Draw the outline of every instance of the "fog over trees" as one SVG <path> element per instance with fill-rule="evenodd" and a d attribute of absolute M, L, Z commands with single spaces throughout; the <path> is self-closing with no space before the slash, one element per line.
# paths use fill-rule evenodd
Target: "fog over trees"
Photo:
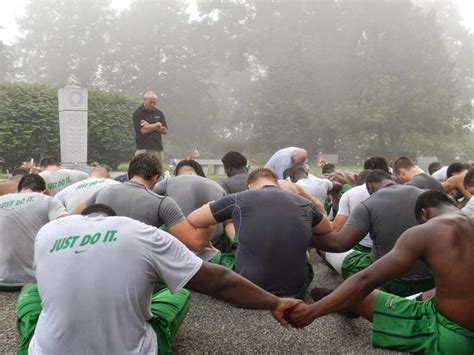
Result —
<path fill-rule="evenodd" d="M 51 2 L 31 1 L 23 18 L 19 20 L 20 38 L 10 46 L 0 43 L 0 79 L 4 82 L 19 82 L 61 87 L 70 80 L 90 90 L 122 93 L 114 98 L 135 105 L 123 95 L 139 100 L 142 94 L 151 89 L 159 93 L 158 107 L 165 112 L 171 130 L 165 141 L 165 151 L 178 157 L 197 147 L 203 156 L 216 157 L 231 149 L 243 151 L 251 157 L 267 156 L 280 147 L 297 145 L 307 148 L 312 158 L 318 153 L 338 153 L 344 162 L 354 163 L 374 153 L 392 156 L 403 153 L 411 156 L 435 155 L 442 159 L 474 159 L 474 138 L 471 130 L 473 91 L 473 36 L 463 27 L 455 6 L 449 2 L 379 1 L 259 1 L 255 0 L 197 1 L 197 13 L 191 13 L 188 0 L 154 2 L 132 1 L 129 9 L 119 12 L 110 6 L 110 2 L 60 1 Z M 120 102 L 114 116 L 114 101 L 104 99 L 108 104 L 108 120 L 121 115 L 117 120 L 132 137 L 131 115 Z M 93 114 L 89 123 L 92 137 L 97 137 L 102 115 Z M 100 161 L 100 147 L 91 146 L 92 160 Z M 117 153 L 125 162 L 129 157 L 126 150 Z M 35 153 L 42 156 L 48 148 L 40 146 Z M 122 141 L 111 139 L 106 144 L 120 145 Z"/>

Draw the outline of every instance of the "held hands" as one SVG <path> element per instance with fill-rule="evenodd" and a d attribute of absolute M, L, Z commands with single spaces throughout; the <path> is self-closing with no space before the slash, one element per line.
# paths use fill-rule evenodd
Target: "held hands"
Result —
<path fill-rule="evenodd" d="M 272 312 L 273 317 L 283 326 L 288 329 L 290 324 L 294 328 L 302 328 L 312 323 L 315 317 L 313 317 L 311 313 L 312 307 L 300 300 L 285 298 L 280 298 L 277 306 Z"/>

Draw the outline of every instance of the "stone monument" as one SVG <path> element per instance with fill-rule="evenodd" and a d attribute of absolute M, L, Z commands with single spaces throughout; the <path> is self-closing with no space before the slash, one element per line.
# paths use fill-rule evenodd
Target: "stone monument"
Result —
<path fill-rule="evenodd" d="M 87 170 L 87 156 L 88 114 L 88 90 L 77 86 L 68 86 L 58 90 L 59 117 L 61 161 L 63 167 L 68 168 L 72 168 L 82 170 Z"/>

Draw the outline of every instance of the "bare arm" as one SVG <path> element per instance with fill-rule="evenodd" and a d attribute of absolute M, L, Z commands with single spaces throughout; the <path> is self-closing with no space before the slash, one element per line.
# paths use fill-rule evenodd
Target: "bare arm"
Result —
<path fill-rule="evenodd" d="M 163 126 L 160 122 L 152 123 L 148 123 L 147 121 L 143 120 L 141 121 L 141 125 L 140 132 L 143 134 L 149 134 L 155 132 L 155 131 L 161 134 L 166 134 L 167 132 L 167 128 Z"/>
<path fill-rule="evenodd" d="M 443 189 L 446 193 L 448 193 L 455 189 L 457 189 L 462 193 L 465 198 L 470 199 L 472 196 L 470 192 L 465 188 L 464 183 L 464 178 L 465 174 L 462 174 L 458 175 L 452 176 L 442 183 Z"/>
<path fill-rule="evenodd" d="M 186 219 L 179 222 L 168 228 L 170 233 L 174 236 L 184 244 L 191 250 L 198 252 L 202 250 L 203 248 L 208 247 L 213 235 L 215 228 L 213 227 L 204 228 L 200 227 L 196 227 L 187 219 Z"/>
<path fill-rule="evenodd" d="M 218 299 L 245 307 L 250 308 L 271 310 L 274 318 L 284 326 L 288 328 L 288 324 L 284 317 L 285 312 L 302 303 L 300 300 L 288 299 L 281 299 L 271 294 L 257 286 L 248 280 L 222 266 L 204 262 L 201 268 L 185 286 L 188 289 L 205 294 Z"/>
<path fill-rule="evenodd" d="M 340 231 L 348 219 L 348 216 L 340 215 L 342 214 L 338 213 L 335 218 L 332 222 L 332 226 L 334 231 Z"/>
<path fill-rule="evenodd" d="M 332 230 L 333 230 L 330 222 L 328 218 L 324 213 L 321 220 L 317 225 L 315 225 L 312 229 L 312 233 L 315 234 L 323 234 L 332 232 Z"/>
<path fill-rule="evenodd" d="M 213 216 L 213 215 L 209 206 L 209 204 L 206 204 L 194 211 L 188 215 L 188 219 L 191 224 L 196 227 L 206 227 L 217 224 L 218 223 Z"/>
<path fill-rule="evenodd" d="M 332 232 L 323 234 L 319 234 L 313 233 L 310 242 L 310 246 L 320 250 L 332 252 L 344 252 L 349 250 L 359 242 L 365 235 L 360 229 L 352 225 L 344 225 L 342 229 L 338 232 Z"/>
<path fill-rule="evenodd" d="M 393 279 L 407 271 L 416 261 L 419 257 L 423 256 L 425 248 L 424 236 L 422 236 L 427 234 L 422 229 L 415 227 L 405 232 L 400 238 L 390 252 L 378 260 L 366 269 L 352 276 L 345 281 L 333 292 L 319 301 L 300 311 L 296 310 L 290 315 L 292 326 L 299 328 L 303 327 L 309 324 L 316 318 L 345 309 L 367 297 L 369 293 L 387 281 Z"/>

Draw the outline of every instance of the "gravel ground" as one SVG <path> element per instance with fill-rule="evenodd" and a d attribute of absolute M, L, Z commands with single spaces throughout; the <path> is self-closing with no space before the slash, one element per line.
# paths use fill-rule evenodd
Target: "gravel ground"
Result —
<path fill-rule="evenodd" d="M 197 293 L 192 294 L 192 307 L 175 340 L 173 346 L 174 353 L 314 353 L 334 354 L 339 353 L 373 354 L 380 353 L 396 354 L 397 352 L 377 350 L 371 346 L 371 324 L 363 319 L 347 319 L 339 315 L 329 315 L 315 321 L 309 326 L 302 330 L 286 330 L 276 322 L 268 311 L 251 310 L 236 308 L 227 304 Z M 0 354 L 16 354 L 18 340 L 15 322 L 15 304 L 18 293 L 12 293 L 0 292 Z M 342 280 L 337 274 L 322 263 L 319 257 L 312 252 L 311 256 L 314 263 L 315 275 L 312 286 L 329 287 L 336 287 Z M 310 303 L 310 298 L 305 301 Z"/>

